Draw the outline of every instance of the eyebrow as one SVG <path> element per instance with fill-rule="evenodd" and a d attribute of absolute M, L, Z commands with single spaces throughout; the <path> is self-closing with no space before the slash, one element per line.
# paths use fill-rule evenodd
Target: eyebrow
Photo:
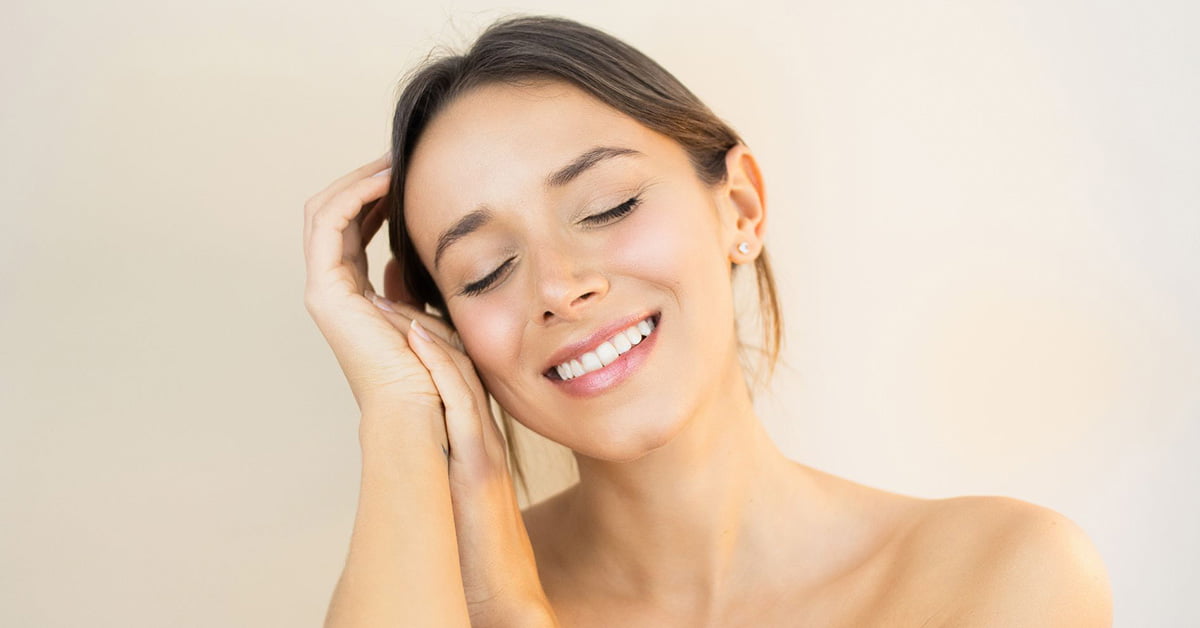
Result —
<path fill-rule="evenodd" d="M 434 265 L 437 269 L 444 251 L 452 244 L 463 237 L 477 230 L 492 219 L 492 212 L 486 207 L 481 207 L 465 215 L 439 236 L 435 254 Z"/>
<path fill-rule="evenodd" d="M 550 174 L 545 181 L 546 187 L 560 187 L 565 186 L 593 166 L 606 159 L 627 155 L 644 156 L 641 152 L 628 148 L 608 146 L 598 146 L 585 151 L 565 166 Z M 494 217 L 492 211 L 487 206 L 481 206 L 462 217 L 438 237 L 435 253 L 434 265 L 436 270 L 445 250 L 452 244 L 487 224 Z"/>
<path fill-rule="evenodd" d="M 620 147 L 600 146 L 584 152 L 570 163 L 546 178 L 546 187 L 560 187 L 566 185 L 588 169 L 605 159 L 627 155 L 643 155 L 637 150 Z"/>

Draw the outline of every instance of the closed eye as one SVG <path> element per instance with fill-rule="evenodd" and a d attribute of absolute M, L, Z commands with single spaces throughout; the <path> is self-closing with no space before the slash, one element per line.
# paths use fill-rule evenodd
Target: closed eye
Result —
<path fill-rule="evenodd" d="M 512 264 L 515 256 L 507 260 L 498 268 L 484 278 L 466 285 L 462 290 L 460 294 L 467 296 L 473 296 L 481 293 L 497 280 L 503 272 Z"/>
<path fill-rule="evenodd" d="M 605 212 L 584 218 L 583 221 L 590 224 L 606 224 L 614 221 L 632 212 L 642 201 L 642 197 L 638 195 L 631 198 L 614 208 Z"/>
<path fill-rule="evenodd" d="M 632 212 L 643 200 L 641 195 L 636 195 L 613 209 L 584 218 L 582 222 L 601 225 L 613 222 Z M 465 285 L 460 293 L 464 296 L 472 296 L 480 294 L 486 290 L 501 277 L 504 272 L 513 264 L 515 257 L 511 257 L 495 270 L 482 279 Z"/>

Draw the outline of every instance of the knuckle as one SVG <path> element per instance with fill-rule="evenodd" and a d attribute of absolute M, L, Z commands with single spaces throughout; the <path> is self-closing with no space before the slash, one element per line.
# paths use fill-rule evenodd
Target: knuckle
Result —
<path fill-rule="evenodd" d="M 338 221 L 336 216 L 331 215 L 330 211 L 318 211 L 312 218 L 312 225 L 315 230 L 334 230 L 341 231 L 345 226 Z"/>

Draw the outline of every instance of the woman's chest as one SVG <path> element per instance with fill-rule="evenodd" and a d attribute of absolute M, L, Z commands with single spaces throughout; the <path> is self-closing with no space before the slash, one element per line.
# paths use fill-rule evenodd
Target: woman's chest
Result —
<path fill-rule="evenodd" d="M 832 596 L 821 600 L 803 600 L 748 601 L 713 612 L 698 605 L 694 608 L 672 608 L 660 605 L 623 603 L 614 601 L 591 600 L 585 604 L 554 604 L 559 625 L 565 628 L 686 628 L 719 628 L 745 626 L 759 628 L 785 627 L 860 628 L 907 626 L 936 627 L 941 605 L 925 601 L 888 599 L 869 600 Z"/>
<path fill-rule="evenodd" d="M 550 595 L 562 628 L 618 627 L 623 628 L 705 628 L 749 626 L 766 628 L 779 627 L 860 628 L 908 626 L 935 627 L 949 606 L 944 587 L 930 586 L 931 582 L 909 570 L 897 570 L 894 560 L 876 560 L 841 576 L 812 586 L 799 581 L 788 581 L 785 574 L 758 582 L 745 593 L 717 602 L 705 598 L 671 601 L 604 594 L 589 586 L 587 592 L 559 590 L 560 595 Z"/>

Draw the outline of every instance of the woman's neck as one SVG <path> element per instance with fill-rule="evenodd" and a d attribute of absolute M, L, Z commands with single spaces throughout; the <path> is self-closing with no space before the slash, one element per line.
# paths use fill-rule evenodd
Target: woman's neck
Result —
<path fill-rule="evenodd" d="M 632 462 L 612 462 L 577 456 L 581 481 L 565 495 L 565 516 L 572 532 L 572 575 L 596 582 L 578 584 L 608 588 L 613 594 L 667 603 L 715 605 L 772 572 L 771 558 L 784 559 L 777 550 L 778 539 L 795 535 L 799 505 L 818 501 L 819 491 L 799 465 L 787 459 L 770 439 L 755 412 L 749 391 L 735 363 L 727 389 L 711 391 L 709 399 L 669 443 Z"/>

